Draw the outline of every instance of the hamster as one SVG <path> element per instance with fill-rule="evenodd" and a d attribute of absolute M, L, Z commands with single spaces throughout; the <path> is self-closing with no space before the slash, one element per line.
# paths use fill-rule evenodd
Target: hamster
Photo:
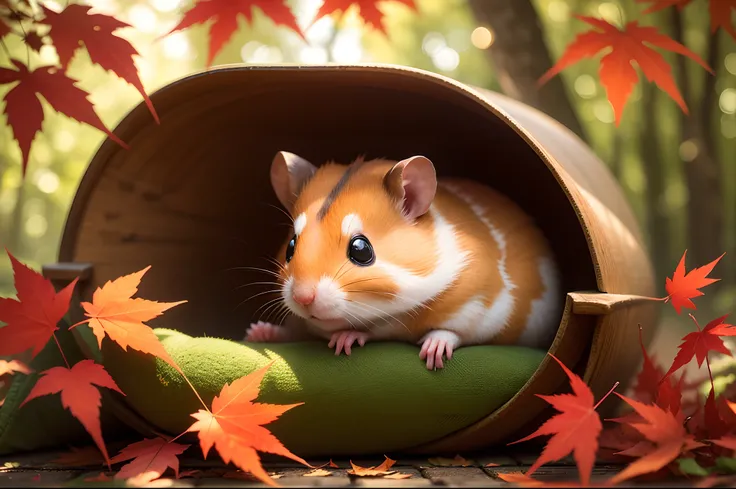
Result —
<path fill-rule="evenodd" d="M 289 236 L 277 254 L 280 298 L 293 316 L 284 326 L 260 322 L 251 325 L 244 340 L 255 342 L 282 342 L 323 337 L 338 356 L 343 351 L 350 356 L 353 344 L 390 340 L 421 344 L 419 356 L 429 370 L 441 369 L 459 346 L 480 344 L 519 345 L 548 349 L 556 333 L 564 301 L 557 265 L 545 237 L 529 216 L 504 195 L 473 181 L 447 178 L 438 180 L 433 163 L 425 156 L 415 156 L 399 161 L 358 159 L 348 166 L 331 162 L 318 167 L 293 153 L 279 152 L 272 161 L 270 174 L 273 191 L 294 220 Z"/>

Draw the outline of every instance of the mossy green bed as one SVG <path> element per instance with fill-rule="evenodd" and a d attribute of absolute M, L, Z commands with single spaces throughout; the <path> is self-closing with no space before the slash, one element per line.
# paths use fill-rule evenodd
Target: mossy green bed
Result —
<path fill-rule="evenodd" d="M 157 329 L 155 333 L 208 404 L 224 385 L 274 361 L 263 381 L 259 401 L 282 404 L 304 402 L 267 427 L 292 451 L 302 456 L 332 456 L 397 452 L 439 439 L 490 414 L 513 396 L 531 376 L 545 355 L 543 351 L 511 346 L 476 346 L 459 349 L 443 371 L 428 371 L 419 359 L 417 346 L 400 343 L 374 343 L 355 349 L 350 357 L 336 357 L 324 342 L 265 344 L 247 344 L 216 338 L 194 338 L 173 330 Z M 157 430 L 173 434 L 183 432 L 193 421 L 189 415 L 200 407 L 198 401 L 181 376 L 167 364 L 151 356 L 130 350 L 125 352 L 108 340 L 104 340 L 102 351 L 104 365 L 126 395 L 122 401 Z M 62 409 L 57 395 L 36 400 L 19 410 L 17 406 L 27 394 L 36 376 L 18 376 L 0 413 L 0 453 L 67 443 L 78 443 L 85 438 L 81 426 Z M 60 361 L 50 350 L 39 356 L 33 365 L 42 369 Z M 103 434 L 124 432 L 125 428 L 107 416 Z M 110 409 L 105 400 L 102 412 Z"/>

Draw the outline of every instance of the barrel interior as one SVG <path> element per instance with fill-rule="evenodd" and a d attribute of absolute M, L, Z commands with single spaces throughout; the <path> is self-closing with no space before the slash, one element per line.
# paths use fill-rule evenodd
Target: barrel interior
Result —
<path fill-rule="evenodd" d="M 583 230 L 573 208 L 556 179 L 535 151 L 506 123 L 467 95 L 430 80 L 419 82 L 396 73 L 378 72 L 367 78 L 364 73 L 338 70 L 318 71 L 240 70 L 232 69 L 186 79 L 157 92 L 153 98 L 163 122 L 157 126 L 142 108 L 137 108 L 121 123 L 118 133 L 132 145 L 127 151 L 106 142 L 93 162 L 74 203 L 62 245 L 60 260 L 94 263 L 94 274 L 83 295 L 110 279 L 151 266 L 140 287 L 138 296 L 159 301 L 187 300 L 188 304 L 172 309 L 151 324 L 180 330 L 190 334 L 241 339 L 248 322 L 269 317 L 263 305 L 275 295 L 265 293 L 274 286 L 254 284 L 273 280 L 268 274 L 244 267 L 274 269 L 268 259 L 287 236 L 289 221 L 281 210 L 269 184 L 269 165 L 277 150 L 292 151 L 317 164 L 330 159 L 347 163 L 359 155 L 399 159 L 420 153 L 432 159 L 440 175 L 471 178 L 504 192 L 535 218 L 549 239 L 564 275 L 566 291 L 597 289 L 595 274 Z"/>

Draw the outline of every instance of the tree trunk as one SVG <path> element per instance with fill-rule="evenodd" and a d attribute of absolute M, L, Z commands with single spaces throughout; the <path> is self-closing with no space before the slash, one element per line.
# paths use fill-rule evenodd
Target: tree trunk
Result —
<path fill-rule="evenodd" d="M 495 69 L 496 75 L 505 94 L 534 107 L 554 118 L 585 140 L 585 134 L 560 77 L 556 76 L 541 87 L 536 84 L 539 79 L 553 64 L 544 39 L 544 34 L 541 22 L 530 0 L 469 0 L 469 4 L 478 22 L 489 26 L 495 32 L 495 42 L 486 52 Z"/>
<path fill-rule="evenodd" d="M 678 55 L 676 67 L 684 97 L 692 115 L 681 114 L 681 141 L 694 144 L 697 151 L 692 161 L 683 161 L 684 173 L 689 196 L 687 207 L 688 231 L 687 235 L 688 261 L 690 267 L 704 265 L 721 255 L 724 250 L 723 234 L 724 218 L 724 204 L 721 183 L 722 175 L 712 134 L 713 111 L 716 107 L 715 87 L 717 76 L 704 72 L 705 79 L 699 105 L 695 103 L 696 98 L 686 72 L 686 58 Z M 721 64 L 718 42 L 718 32 L 710 35 L 707 51 L 707 62 L 716 71 Z M 676 40 L 682 43 L 683 35 L 682 16 L 672 7 L 672 21 Z"/>
<path fill-rule="evenodd" d="M 643 83 L 642 88 L 642 113 L 643 119 L 640 137 L 640 152 L 647 184 L 645 198 L 650 255 L 652 259 L 656 277 L 662 278 L 671 275 L 670 250 L 670 230 L 668 220 L 664 208 L 664 198 L 665 184 L 660 153 L 657 136 L 656 105 L 657 89 L 655 85 L 650 83 Z M 658 294 L 664 294 L 664 280 L 657 280 Z"/>

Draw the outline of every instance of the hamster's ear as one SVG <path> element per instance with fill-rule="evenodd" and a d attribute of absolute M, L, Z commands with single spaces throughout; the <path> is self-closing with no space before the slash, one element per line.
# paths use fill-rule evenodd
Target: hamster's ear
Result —
<path fill-rule="evenodd" d="M 276 195 L 282 204 L 287 210 L 291 211 L 294 203 L 299 193 L 308 180 L 313 176 L 317 168 L 308 161 L 295 154 L 289 152 L 281 151 L 277 153 L 272 162 L 270 173 L 271 183 Z"/>
<path fill-rule="evenodd" d="M 433 163 L 427 158 L 423 156 L 413 156 L 397 163 L 384 177 L 384 185 L 388 192 L 402 204 L 403 213 L 408 219 L 413 220 L 427 212 L 435 196 L 437 186 L 436 173 Z"/>

